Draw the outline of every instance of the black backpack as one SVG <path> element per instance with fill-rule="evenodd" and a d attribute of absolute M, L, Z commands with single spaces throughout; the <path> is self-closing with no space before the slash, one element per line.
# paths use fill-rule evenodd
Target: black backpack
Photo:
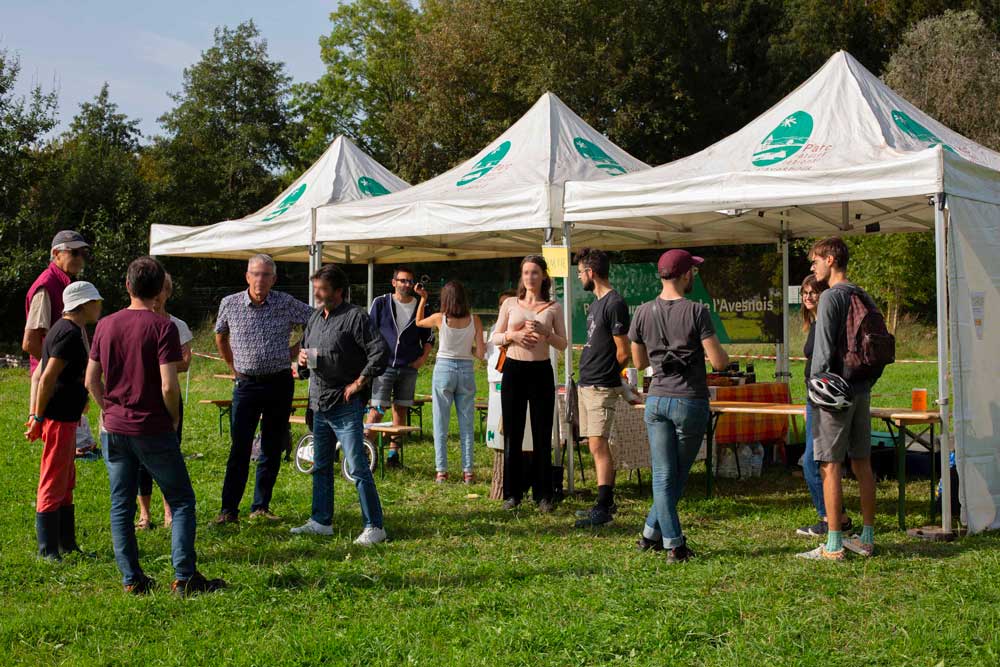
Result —
<path fill-rule="evenodd" d="M 850 289 L 850 302 L 845 330 L 843 377 L 849 381 L 868 380 L 873 383 L 881 377 L 885 367 L 895 362 L 895 338 L 888 330 L 883 316 L 869 296 L 859 289 Z"/>

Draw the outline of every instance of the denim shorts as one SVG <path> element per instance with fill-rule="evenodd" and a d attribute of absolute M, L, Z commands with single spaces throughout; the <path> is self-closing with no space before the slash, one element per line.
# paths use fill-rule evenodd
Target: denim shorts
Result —
<path fill-rule="evenodd" d="M 383 375 L 375 379 L 373 383 L 371 404 L 373 407 L 388 408 L 392 405 L 404 407 L 412 406 L 415 393 L 418 371 L 410 366 L 387 368 Z"/>

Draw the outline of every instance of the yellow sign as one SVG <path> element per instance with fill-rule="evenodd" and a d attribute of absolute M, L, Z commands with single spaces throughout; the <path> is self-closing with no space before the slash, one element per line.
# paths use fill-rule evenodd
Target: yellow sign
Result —
<path fill-rule="evenodd" d="M 570 256 L 568 247 L 560 245 L 547 245 L 542 247 L 542 254 L 548 266 L 548 272 L 550 277 L 555 278 L 568 278 L 570 274 Z"/>

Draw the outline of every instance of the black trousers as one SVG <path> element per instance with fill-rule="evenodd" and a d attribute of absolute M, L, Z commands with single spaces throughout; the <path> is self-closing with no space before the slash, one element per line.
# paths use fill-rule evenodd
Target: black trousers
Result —
<path fill-rule="evenodd" d="M 237 514 L 248 480 L 252 443 L 259 422 L 261 432 L 261 452 L 257 462 L 254 494 L 251 510 L 269 509 L 272 493 L 280 467 L 282 455 L 288 432 L 288 424 L 294 387 L 294 382 L 290 370 L 263 378 L 245 378 L 241 376 L 235 381 L 231 414 L 231 448 L 227 464 L 222 493 L 222 511 Z"/>
<path fill-rule="evenodd" d="M 555 394 L 555 388 L 552 367 L 549 361 L 520 361 L 507 358 L 504 365 L 501 389 L 501 398 L 504 440 L 504 468 L 503 491 L 504 498 L 523 499 L 523 480 L 531 479 L 533 499 L 537 502 L 553 498 L 551 439 Z M 529 472 L 523 470 L 524 460 L 522 449 L 527 413 L 529 405 L 533 448 Z"/>

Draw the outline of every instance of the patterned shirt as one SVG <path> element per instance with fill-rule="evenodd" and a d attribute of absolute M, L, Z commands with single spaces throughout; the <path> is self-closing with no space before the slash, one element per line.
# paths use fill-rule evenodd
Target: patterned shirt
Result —
<path fill-rule="evenodd" d="M 310 306 L 285 293 L 272 290 L 262 304 L 258 305 L 251 301 L 248 290 L 225 297 L 220 304 L 215 329 L 216 333 L 229 334 L 235 369 L 238 373 L 253 376 L 274 374 L 290 368 L 289 343 L 292 325 L 305 325 L 314 311 Z"/>

